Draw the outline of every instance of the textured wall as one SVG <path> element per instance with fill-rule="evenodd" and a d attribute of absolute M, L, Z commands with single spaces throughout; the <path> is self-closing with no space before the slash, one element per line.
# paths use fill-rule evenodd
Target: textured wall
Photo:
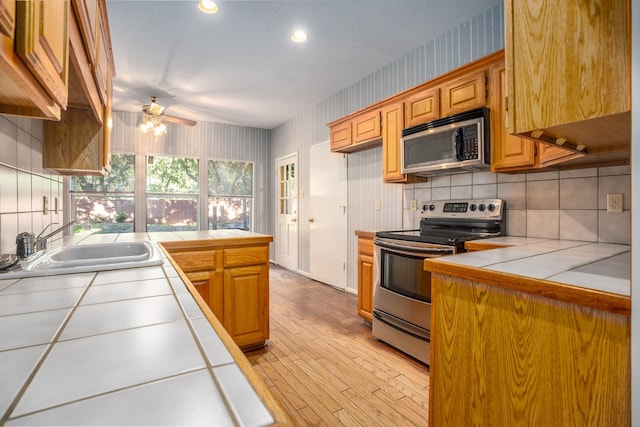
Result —
<path fill-rule="evenodd" d="M 62 210 L 63 204 L 62 189 L 62 178 L 42 169 L 42 139 L 43 130 L 42 121 L 0 115 L 0 253 L 16 253 L 16 237 L 19 232 L 28 231 L 38 234 L 51 223 L 62 224 Z M 48 197 L 50 209 L 47 214 L 43 214 L 43 195 Z M 58 215 L 53 209 L 57 197 L 60 210 Z M 61 236 L 52 236 L 52 240 Z"/>

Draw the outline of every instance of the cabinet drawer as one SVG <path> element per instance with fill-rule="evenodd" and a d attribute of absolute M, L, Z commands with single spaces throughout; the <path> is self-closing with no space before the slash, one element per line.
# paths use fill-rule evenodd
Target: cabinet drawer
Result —
<path fill-rule="evenodd" d="M 268 246 L 262 246 L 260 247 L 234 248 L 224 249 L 224 267 L 257 264 L 258 263 L 264 263 L 268 262 L 269 256 L 269 250 Z"/>
<path fill-rule="evenodd" d="M 205 251 L 179 252 L 170 252 L 171 255 L 181 269 L 185 272 L 208 270 L 215 267 L 215 250 L 207 250 Z"/>
<path fill-rule="evenodd" d="M 362 237 L 358 239 L 358 253 L 373 256 L 374 247 L 373 240 L 374 239 L 362 238 Z"/>

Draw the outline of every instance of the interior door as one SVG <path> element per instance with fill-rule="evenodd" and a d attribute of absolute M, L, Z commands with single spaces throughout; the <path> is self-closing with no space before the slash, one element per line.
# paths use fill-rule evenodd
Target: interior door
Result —
<path fill-rule="evenodd" d="M 310 178 L 309 185 L 310 213 L 308 218 L 309 226 L 310 268 L 310 275 L 312 279 L 343 289 L 347 287 L 347 158 L 345 154 L 330 152 L 329 141 L 310 146 Z"/>
<path fill-rule="evenodd" d="M 276 160 L 276 184 L 277 188 L 276 213 L 276 263 L 286 268 L 293 270 L 298 270 L 298 187 L 297 182 L 298 168 L 297 170 L 298 156 L 296 153 L 290 155 Z"/>

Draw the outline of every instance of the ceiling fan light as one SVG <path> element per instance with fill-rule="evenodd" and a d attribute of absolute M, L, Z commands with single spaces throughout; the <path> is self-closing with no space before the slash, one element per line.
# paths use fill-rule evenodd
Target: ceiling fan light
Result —
<path fill-rule="evenodd" d="M 198 6 L 199 10 L 205 13 L 209 14 L 213 14 L 217 13 L 218 9 L 218 7 L 216 3 L 210 0 L 202 0 L 198 2 Z"/>

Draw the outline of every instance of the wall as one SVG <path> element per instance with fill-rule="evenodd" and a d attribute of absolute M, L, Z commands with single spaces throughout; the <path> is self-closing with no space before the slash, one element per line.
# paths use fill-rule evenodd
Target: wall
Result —
<path fill-rule="evenodd" d="M 0 253 L 16 253 L 16 237 L 19 232 L 28 231 L 38 234 L 51 223 L 62 224 L 62 209 L 63 205 L 62 188 L 62 178 L 42 169 L 42 139 L 43 132 L 42 121 L 0 115 Z M 43 196 L 48 197 L 50 209 L 47 214 L 43 214 Z M 55 198 L 58 198 L 59 214 L 54 213 Z M 53 224 L 47 232 L 58 226 Z M 51 240 L 62 237 L 56 234 Z"/>
<path fill-rule="evenodd" d="M 116 111 L 113 116 L 112 152 L 136 153 L 136 166 L 140 171 L 144 171 L 145 163 L 145 154 L 168 155 L 195 157 L 201 160 L 201 177 L 206 176 L 206 164 L 202 163 L 203 159 L 216 159 L 246 161 L 254 161 L 254 206 L 253 227 L 255 232 L 270 234 L 273 220 L 268 184 L 271 176 L 270 147 L 270 131 L 268 130 L 201 121 L 194 127 L 167 123 L 168 133 L 158 138 L 142 134 L 139 129 L 140 114 L 136 113 Z M 139 192 L 140 197 L 136 197 L 136 218 L 144 218 L 144 211 L 139 208 L 146 203 L 143 192 Z M 145 173 L 138 173 L 136 180 L 136 188 L 145 188 Z M 201 204 L 200 218 L 206 217 L 207 208 L 206 204 Z M 206 198 L 206 188 L 201 188 L 201 199 Z M 144 220 L 139 225 L 136 221 L 137 230 L 144 228 Z"/>

